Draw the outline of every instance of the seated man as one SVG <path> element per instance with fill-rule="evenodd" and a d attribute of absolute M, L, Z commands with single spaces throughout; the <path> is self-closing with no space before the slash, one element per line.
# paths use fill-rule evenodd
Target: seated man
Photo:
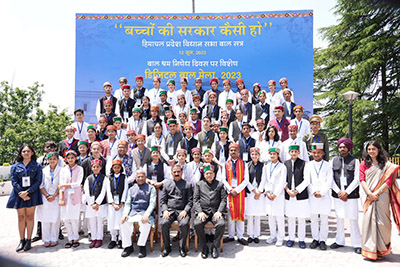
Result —
<path fill-rule="evenodd" d="M 181 233 L 181 238 L 179 242 L 179 252 L 182 257 L 186 257 L 186 241 L 189 229 L 190 213 L 193 203 L 193 192 L 191 184 L 185 180 L 182 179 L 182 165 L 177 164 L 171 169 L 171 173 L 173 180 L 168 180 L 164 185 L 161 198 L 161 205 L 162 217 L 161 221 L 162 231 L 162 235 L 164 242 L 164 250 L 161 255 L 164 257 L 168 256 L 171 251 L 170 238 L 169 230 L 172 223 L 177 220 L 179 224 Z"/>
<path fill-rule="evenodd" d="M 227 194 L 222 182 L 214 179 L 215 178 L 214 167 L 208 163 L 203 166 L 203 171 L 205 180 L 200 180 L 196 185 L 193 198 L 195 214 L 194 226 L 200 241 L 200 246 L 202 247 L 202 251 L 201 255 L 203 259 L 208 258 L 209 249 L 206 243 L 206 238 L 204 228 L 207 222 L 211 222 L 215 225 L 216 229 L 215 237 L 213 241 L 212 252 L 212 258 L 218 258 L 219 254 L 218 250 L 220 249 L 220 242 L 224 232 L 225 226 L 225 222 L 223 214 L 226 212 L 227 200 Z"/>
<path fill-rule="evenodd" d="M 123 258 L 128 256 L 134 251 L 131 238 L 133 230 L 133 224 L 139 224 L 140 235 L 137 243 L 139 247 L 139 258 L 142 258 L 146 256 L 146 242 L 152 226 L 154 226 L 154 216 L 153 212 L 156 206 L 156 191 L 154 187 L 146 183 L 146 173 L 143 169 L 139 169 L 136 173 L 136 182 L 128 191 L 126 201 L 123 210 L 123 215 L 121 219 L 121 224 L 120 228 L 122 239 L 122 245 L 124 249 L 121 255 Z"/>

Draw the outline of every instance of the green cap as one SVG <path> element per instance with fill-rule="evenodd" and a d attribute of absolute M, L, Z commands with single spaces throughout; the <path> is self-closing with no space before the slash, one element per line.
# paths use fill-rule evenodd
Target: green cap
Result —
<path fill-rule="evenodd" d="M 220 128 L 220 132 L 226 132 L 228 135 L 228 128 L 222 127 Z"/>
<path fill-rule="evenodd" d="M 160 96 L 163 94 L 167 95 L 167 92 L 165 90 L 161 90 L 159 93 L 159 97 Z"/>
<path fill-rule="evenodd" d="M 136 111 L 140 113 L 143 111 L 139 108 L 134 108 L 133 111 L 135 112 Z"/>
<path fill-rule="evenodd" d="M 298 145 L 290 145 L 288 149 L 288 151 L 294 150 L 298 150 L 299 152 L 300 148 L 299 150 L 300 146 Z"/>
<path fill-rule="evenodd" d="M 95 131 L 96 131 L 94 125 L 90 125 L 87 127 L 87 131 L 90 129 L 94 130 Z"/>
<path fill-rule="evenodd" d="M 78 147 L 81 145 L 86 145 L 88 148 L 89 144 L 87 141 L 82 140 L 78 142 Z"/>
<path fill-rule="evenodd" d="M 156 151 L 158 152 L 159 151 L 159 147 L 157 146 L 152 146 L 151 148 L 151 152 Z"/>
<path fill-rule="evenodd" d="M 271 152 L 275 152 L 279 154 L 280 153 L 280 149 L 276 147 L 272 147 L 270 148 L 269 149 L 269 154 Z"/>
<path fill-rule="evenodd" d="M 233 100 L 231 99 L 226 99 L 226 103 L 231 102 L 233 105 Z"/>
<path fill-rule="evenodd" d="M 206 149 L 203 151 L 203 155 L 207 153 L 209 153 L 213 154 L 213 153 L 210 149 Z"/>
<path fill-rule="evenodd" d="M 204 166 L 203 169 L 203 173 L 207 172 L 208 171 L 212 170 L 212 165 L 210 164 L 208 164 Z"/>
<path fill-rule="evenodd" d="M 168 105 L 165 105 L 163 106 L 164 112 L 166 111 L 169 111 L 170 110 L 170 106 Z"/>
<path fill-rule="evenodd" d="M 190 111 L 190 113 L 197 113 L 197 108 L 191 108 Z"/>
<path fill-rule="evenodd" d="M 171 83 L 175 85 L 175 80 L 171 79 L 167 81 L 167 85 Z"/>
<path fill-rule="evenodd" d="M 168 125 L 173 124 L 177 124 L 177 121 L 173 119 L 169 120 L 167 122 Z"/>
<path fill-rule="evenodd" d="M 118 116 L 117 116 L 113 118 L 114 123 L 115 121 L 119 121 L 122 122 L 122 118 Z"/>

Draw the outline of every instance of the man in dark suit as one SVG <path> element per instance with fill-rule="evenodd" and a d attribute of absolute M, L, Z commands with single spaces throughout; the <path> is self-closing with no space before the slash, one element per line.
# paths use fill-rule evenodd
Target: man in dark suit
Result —
<path fill-rule="evenodd" d="M 196 217 L 194 221 L 194 226 L 200 241 L 200 245 L 202 249 L 201 255 L 204 259 L 208 257 L 209 249 L 206 243 L 206 238 L 204 228 L 207 222 L 211 222 L 216 226 L 216 230 L 211 252 L 213 258 L 218 258 L 219 254 L 218 250 L 220 249 L 220 242 L 224 232 L 225 226 L 224 214 L 226 210 L 227 202 L 227 194 L 225 189 L 223 183 L 215 179 L 214 167 L 209 164 L 204 164 L 203 171 L 205 179 L 198 182 L 195 189 L 193 201 L 194 201 L 194 208 Z"/>
<path fill-rule="evenodd" d="M 178 164 L 171 169 L 171 173 L 173 180 L 170 180 L 165 183 L 162 191 L 161 202 L 161 207 L 162 217 L 161 221 L 162 233 L 165 248 L 161 255 L 164 257 L 168 256 L 171 251 L 170 238 L 169 230 L 172 223 L 177 220 L 180 226 L 181 238 L 179 242 L 179 251 L 181 256 L 185 257 L 187 252 L 186 249 L 186 240 L 188 235 L 191 210 L 193 203 L 193 192 L 191 184 L 185 180 L 182 179 L 182 166 Z"/>

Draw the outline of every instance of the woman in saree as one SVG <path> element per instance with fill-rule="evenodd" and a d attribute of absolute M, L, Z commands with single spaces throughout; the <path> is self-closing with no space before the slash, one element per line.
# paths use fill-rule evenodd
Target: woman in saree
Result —
<path fill-rule="evenodd" d="M 389 254 L 391 250 L 391 230 L 392 226 L 390 212 L 390 204 L 391 204 L 395 223 L 400 231 L 399 219 L 400 215 L 400 193 L 395 181 L 400 166 L 390 163 L 387 159 L 386 152 L 377 141 L 371 141 L 367 143 L 364 153 L 364 159 L 360 165 L 360 181 L 366 195 L 365 201 L 363 205 L 364 214 L 362 228 L 362 256 L 372 260 L 383 259 L 383 257 Z"/>

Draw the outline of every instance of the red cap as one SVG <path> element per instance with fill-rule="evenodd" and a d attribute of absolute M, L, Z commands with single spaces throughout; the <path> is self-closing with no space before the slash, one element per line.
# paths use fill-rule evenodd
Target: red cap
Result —
<path fill-rule="evenodd" d="M 136 82 L 138 80 L 142 80 L 143 82 L 143 77 L 141 76 L 136 76 L 135 78 Z"/>
<path fill-rule="evenodd" d="M 223 84 L 228 83 L 230 85 L 231 85 L 231 81 L 229 79 L 225 79 L 224 81 L 223 79 Z"/>
<path fill-rule="evenodd" d="M 113 102 L 110 98 L 110 100 L 104 100 L 103 103 L 104 105 L 109 104 L 113 105 Z"/>
<path fill-rule="evenodd" d="M 117 127 L 113 125 L 108 125 L 107 127 L 107 131 L 112 130 L 117 131 Z"/>
<path fill-rule="evenodd" d="M 276 85 L 276 81 L 274 80 L 270 80 L 269 79 L 268 84 L 272 83 L 272 84 Z"/>
<path fill-rule="evenodd" d="M 219 81 L 218 78 L 212 78 L 210 81 L 210 85 L 212 82 L 216 82 L 218 85 Z"/>
<path fill-rule="evenodd" d="M 145 141 L 146 137 L 144 134 L 140 134 L 136 136 L 136 139 L 144 139 Z"/>
<path fill-rule="evenodd" d="M 136 134 L 135 130 L 131 130 L 127 131 L 126 135 L 133 135 L 131 134 L 135 135 Z"/>
<path fill-rule="evenodd" d="M 242 83 L 244 83 L 244 80 L 243 79 L 239 79 L 238 80 L 237 79 L 235 83 L 237 84 Z"/>
<path fill-rule="evenodd" d="M 121 88 L 122 90 L 127 89 L 131 89 L 131 86 L 127 84 L 125 86 L 124 84 Z"/>
<path fill-rule="evenodd" d="M 284 107 L 280 105 L 278 106 L 277 106 L 273 109 L 281 109 L 279 110 L 284 111 Z"/>

